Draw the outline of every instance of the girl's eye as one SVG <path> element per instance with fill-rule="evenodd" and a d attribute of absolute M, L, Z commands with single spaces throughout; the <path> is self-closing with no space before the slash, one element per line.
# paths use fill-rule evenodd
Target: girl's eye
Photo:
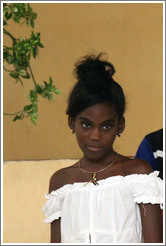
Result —
<path fill-rule="evenodd" d="M 91 124 L 87 123 L 81 123 L 81 125 L 85 128 L 90 128 L 91 126 Z"/>
<path fill-rule="evenodd" d="M 110 129 L 111 127 L 111 125 L 109 124 L 107 125 L 103 125 L 102 128 L 105 129 Z"/>

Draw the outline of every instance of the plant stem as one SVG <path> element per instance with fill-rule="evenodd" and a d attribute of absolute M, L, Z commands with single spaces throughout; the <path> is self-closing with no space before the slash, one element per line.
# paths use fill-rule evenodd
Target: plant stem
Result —
<path fill-rule="evenodd" d="M 3 113 L 3 115 L 8 115 L 9 116 L 16 115 L 20 113 L 23 113 L 25 111 L 17 111 L 19 112 L 11 113 Z"/>
<path fill-rule="evenodd" d="M 14 41 L 16 40 L 16 38 L 4 28 L 3 29 L 3 33 L 7 35 Z"/>
<path fill-rule="evenodd" d="M 12 70 L 8 69 L 3 66 L 3 69 L 8 72 L 15 72 L 15 71 L 17 72 L 21 69 L 16 69 Z"/>
<path fill-rule="evenodd" d="M 37 88 L 37 84 L 34 76 L 30 65 L 28 65 L 28 67 L 30 71 L 32 78 L 32 79 L 34 83 L 36 88 Z"/>

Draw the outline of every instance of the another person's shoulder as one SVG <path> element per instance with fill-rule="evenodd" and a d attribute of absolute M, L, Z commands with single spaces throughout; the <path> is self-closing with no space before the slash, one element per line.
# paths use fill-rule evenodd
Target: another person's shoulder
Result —
<path fill-rule="evenodd" d="M 73 176 L 77 169 L 77 163 L 73 165 L 68 167 L 62 168 L 55 172 L 55 173 L 51 175 L 49 183 L 49 193 L 54 190 L 56 190 L 67 184 L 71 184 L 72 182 L 72 180 Z"/>
<path fill-rule="evenodd" d="M 152 132 L 146 135 L 145 137 L 150 143 L 151 144 L 156 146 L 157 143 L 157 145 L 160 144 L 161 145 L 162 144 L 163 136 L 163 129 L 159 129 L 159 130 Z"/>
<path fill-rule="evenodd" d="M 163 128 L 159 129 L 155 131 L 149 133 L 144 137 L 150 137 L 154 138 L 159 136 L 163 136 Z"/>

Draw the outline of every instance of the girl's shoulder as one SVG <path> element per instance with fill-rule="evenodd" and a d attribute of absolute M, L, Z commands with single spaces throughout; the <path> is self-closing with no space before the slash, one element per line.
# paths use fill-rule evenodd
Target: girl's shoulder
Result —
<path fill-rule="evenodd" d="M 72 184 L 75 177 L 76 177 L 78 170 L 78 163 L 75 163 L 75 164 L 68 167 L 62 168 L 57 171 L 53 174 L 52 175 L 50 178 L 49 185 L 49 193 L 54 190 L 56 190 L 63 186 L 67 184 Z"/>
<path fill-rule="evenodd" d="M 120 156 L 119 164 L 121 167 L 121 168 L 125 174 L 125 175 L 136 174 L 148 174 L 152 172 L 153 172 L 153 170 L 151 166 L 147 161 L 140 159 L 131 158 L 123 156 Z"/>

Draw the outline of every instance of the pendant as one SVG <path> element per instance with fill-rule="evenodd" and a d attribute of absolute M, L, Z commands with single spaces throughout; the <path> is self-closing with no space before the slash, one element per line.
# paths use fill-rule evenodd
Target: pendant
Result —
<path fill-rule="evenodd" d="M 84 185 L 84 186 L 91 182 L 95 185 L 99 185 L 97 181 L 96 174 L 95 172 L 94 172 L 90 181 L 89 181 L 85 184 Z"/>
<path fill-rule="evenodd" d="M 92 176 L 92 183 L 95 185 L 99 185 L 97 181 L 96 174 L 95 172 Z"/>

